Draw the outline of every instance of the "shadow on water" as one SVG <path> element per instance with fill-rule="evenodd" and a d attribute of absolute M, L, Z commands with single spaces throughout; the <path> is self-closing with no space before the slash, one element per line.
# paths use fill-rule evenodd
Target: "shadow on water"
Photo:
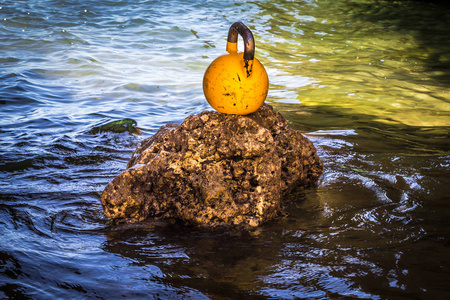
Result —
<path fill-rule="evenodd" d="M 379 25 L 386 26 L 386 29 L 397 31 L 404 34 L 411 34 L 417 43 L 417 48 L 409 49 L 403 53 L 405 57 L 421 60 L 425 63 L 426 67 L 423 72 L 446 86 L 450 85 L 450 41 L 448 38 L 450 34 L 450 6 L 448 1 L 418 1 L 380 1 L 372 2 L 354 1 L 348 2 L 350 8 L 347 13 L 349 17 L 368 21 Z"/>
<path fill-rule="evenodd" d="M 239 233 L 235 234 L 223 231 L 214 233 L 159 223 L 157 225 L 125 230 L 113 229 L 107 232 L 107 240 L 103 246 L 105 250 L 127 259 L 134 265 L 157 267 L 163 275 L 160 280 L 169 285 L 182 290 L 189 288 L 194 289 L 213 299 L 217 297 L 221 299 L 266 299 L 258 294 L 254 284 L 260 274 L 264 274 L 265 270 L 276 261 L 280 245 L 273 244 L 268 240 L 264 241 L 251 235 Z"/>
<path fill-rule="evenodd" d="M 351 114 L 331 108 L 325 107 L 307 107 L 299 105 L 279 104 L 274 104 L 277 108 L 291 123 L 293 127 L 302 132 L 312 132 L 316 130 L 346 130 L 350 128 L 360 134 L 373 141 L 371 146 L 366 146 L 365 152 L 397 152 L 397 155 L 413 155 L 419 153 L 422 155 L 449 155 L 450 147 L 447 142 L 450 138 L 450 128 L 441 126 L 425 127 L 410 126 L 402 124 L 379 124 L 373 116 L 355 113 Z M 379 147 L 379 139 L 383 140 L 383 147 Z"/>

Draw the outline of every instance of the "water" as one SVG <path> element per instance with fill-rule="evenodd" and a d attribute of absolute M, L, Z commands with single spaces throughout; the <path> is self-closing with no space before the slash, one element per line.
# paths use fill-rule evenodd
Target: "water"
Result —
<path fill-rule="evenodd" d="M 450 193 L 450 108 L 449 99 L 450 70 L 449 7 L 410 1 L 230 1 L 79 1 L 71 0 L 25 1 L 15 0 L 0 3 L 0 298 L 65 299 L 73 298 L 218 299 L 292 299 L 297 298 L 332 299 L 349 297 L 365 299 L 447 299 L 450 295 L 450 206 L 448 202 Z M 201 231 L 172 225 L 151 223 L 129 228 L 108 226 L 98 198 L 106 185 L 123 170 L 137 144 L 167 122 L 181 122 L 187 116 L 209 108 L 202 94 L 201 83 L 204 70 L 215 57 L 224 53 L 227 28 L 238 19 L 249 25 L 256 38 L 256 55 L 268 70 L 271 85 L 267 102 L 284 114 L 294 128 L 306 133 L 316 145 L 326 168 L 317 188 L 306 190 L 286 207 L 289 216 L 246 234 Z M 109 133 L 89 134 L 92 127 L 125 118 L 135 119 L 143 130 L 142 136 Z"/>

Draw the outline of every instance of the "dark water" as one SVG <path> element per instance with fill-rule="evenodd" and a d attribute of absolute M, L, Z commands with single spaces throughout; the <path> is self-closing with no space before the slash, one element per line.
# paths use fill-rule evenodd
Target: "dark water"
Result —
<path fill-rule="evenodd" d="M 0 5 L 0 298 L 63 299 L 97 298 L 192 299 L 348 299 L 448 299 L 450 295 L 450 109 L 449 98 L 450 72 L 450 12 L 447 7 L 419 2 L 363 1 L 114 1 L 3 1 Z M 114 228 L 104 218 L 99 197 L 107 183 L 123 170 L 135 146 L 167 122 L 180 122 L 187 116 L 209 108 L 200 89 L 203 72 L 213 59 L 223 53 L 229 25 L 240 19 L 252 29 L 257 41 L 256 55 L 267 68 L 271 84 L 267 101 L 285 115 L 294 128 L 306 133 L 316 145 L 326 168 L 317 188 L 307 190 L 287 206 L 288 216 L 248 234 L 214 233 L 161 224 L 148 224 L 135 228 Z M 89 134 L 89 128 L 122 118 L 134 118 L 143 130 L 142 136 L 109 133 Z"/>

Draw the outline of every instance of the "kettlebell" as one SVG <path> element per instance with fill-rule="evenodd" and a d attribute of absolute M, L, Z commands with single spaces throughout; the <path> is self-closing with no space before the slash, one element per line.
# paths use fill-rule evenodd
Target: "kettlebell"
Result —
<path fill-rule="evenodd" d="M 249 29 L 241 22 L 234 22 L 230 28 L 228 34 L 226 49 L 227 53 L 215 59 L 206 70 L 203 79 L 203 90 L 208 103 L 217 111 L 228 114 L 246 115 L 256 111 L 263 104 L 268 92 L 268 86 L 269 82 L 267 72 L 261 63 L 254 57 L 255 49 L 255 44 L 253 35 Z M 238 51 L 237 47 L 238 33 L 243 38 L 245 47 L 243 53 Z"/>

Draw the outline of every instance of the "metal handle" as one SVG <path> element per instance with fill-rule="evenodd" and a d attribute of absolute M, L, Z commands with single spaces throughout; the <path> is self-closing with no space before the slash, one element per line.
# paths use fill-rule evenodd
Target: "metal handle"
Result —
<path fill-rule="evenodd" d="M 241 22 L 236 22 L 231 25 L 228 33 L 227 44 L 227 51 L 237 51 L 237 44 L 238 34 L 241 35 L 244 41 L 244 47 L 245 47 L 243 56 L 244 60 L 244 66 L 247 73 L 247 78 L 251 75 L 254 56 L 255 50 L 255 43 L 253 35 L 249 28 Z M 229 44 L 232 43 L 232 46 Z"/>

